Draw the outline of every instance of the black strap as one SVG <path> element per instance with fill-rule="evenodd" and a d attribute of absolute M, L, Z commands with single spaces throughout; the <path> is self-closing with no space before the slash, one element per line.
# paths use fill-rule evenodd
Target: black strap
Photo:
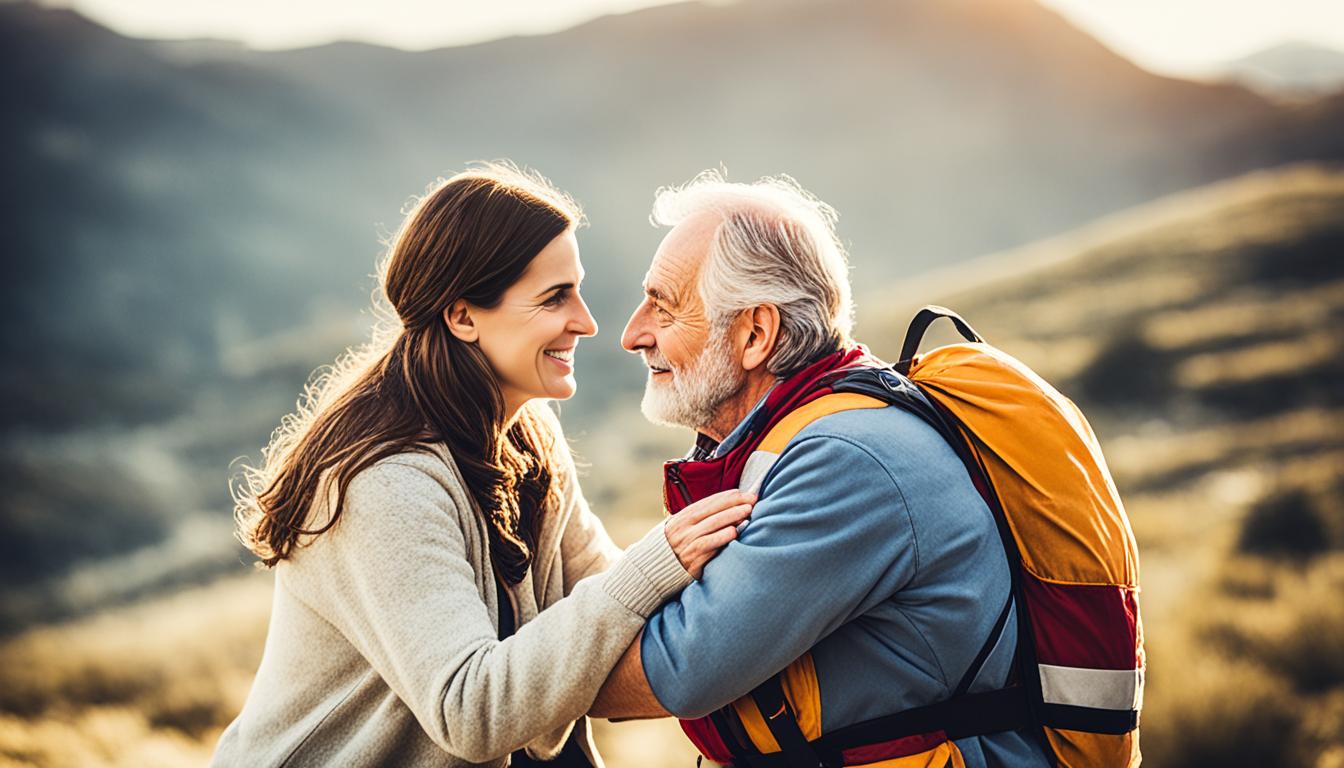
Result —
<path fill-rule="evenodd" d="M 782 764 L 790 768 L 827 768 L 829 764 L 823 761 L 801 730 L 793 710 L 784 692 L 780 675 L 776 674 L 752 691 L 751 695 L 768 727 L 779 746 L 784 760 Z"/>
<path fill-rule="evenodd" d="M 903 375 L 907 375 L 925 333 L 930 325 L 939 318 L 949 318 L 964 338 L 971 342 L 982 342 L 983 338 L 961 317 L 954 311 L 938 305 L 927 305 L 918 312 L 908 328 L 899 359 L 894 367 Z"/>
<path fill-rule="evenodd" d="M 1113 710 L 1067 705 L 1046 703 L 1040 705 L 1043 724 L 1053 728 L 1117 735 L 1129 733 L 1139 726 L 1139 710 Z"/>
<path fill-rule="evenodd" d="M 503 640 L 515 633 L 516 629 L 516 619 L 507 587 L 503 581 L 496 572 L 495 577 L 497 592 L 498 620 L 498 639 Z"/>
<path fill-rule="evenodd" d="M 971 686 L 979 675 L 993 650 L 999 643 L 1012 609 L 1014 602 L 1013 590 L 1010 586 L 1005 604 L 999 615 L 993 628 L 957 686 L 954 690 L 953 697 L 958 697 L 968 693 Z"/>
<path fill-rule="evenodd" d="M 812 754 L 825 756 L 829 762 L 818 762 L 824 766 L 841 766 L 843 750 L 869 746 L 916 735 L 942 733 L 949 741 L 1031 728 L 1034 723 L 1025 688 L 1015 687 L 968 695 L 862 722 L 838 729 L 806 745 Z M 795 768 L 799 763 L 793 762 L 787 749 L 783 752 L 735 758 L 733 764 L 742 768 Z"/>
<path fill-rule="evenodd" d="M 873 719 L 838 729 L 819 740 L 831 749 L 840 750 L 870 745 L 915 735 L 941 731 L 953 740 L 1027 728 L 1033 721 L 1026 690 L 1019 686 L 967 695 Z"/>
<path fill-rule="evenodd" d="M 730 706 L 712 712 L 709 717 L 732 756 L 734 764 L 742 763 L 746 758 L 755 753 L 755 749 L 748 749 L 746 745 L 752 744 L 737 718 L 735 710 Z"/>

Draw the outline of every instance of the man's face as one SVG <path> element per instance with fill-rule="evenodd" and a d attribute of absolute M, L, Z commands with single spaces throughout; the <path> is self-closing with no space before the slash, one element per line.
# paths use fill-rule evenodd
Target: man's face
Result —
<path fill-rule="evenodd" d="M 718 408 L 741 389 L 745 374 L 733 351 L 727 327 L 712 328 L 697 286 L 701 270 L 720 219 L 715 213 L 702 213 L 691 217 L 672 229 L 660 244 L 644 282 L 644 298 L 634 312 L 621 336 L 624 349 L 642 355 L 649 371 L 642 411 L 651 421 L 699 429 L 709 424 Z"/>

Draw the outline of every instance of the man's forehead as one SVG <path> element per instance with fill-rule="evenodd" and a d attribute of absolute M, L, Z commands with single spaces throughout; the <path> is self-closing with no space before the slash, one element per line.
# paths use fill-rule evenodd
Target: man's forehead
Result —
<path fill-rule="evenodd" d="M 721 221 L 718 215 L 702 211 L 677 225 L 665 236 L 656 253 L 644 280 L 645 293 L 656 299 L 675 302 L 680 296 L 685 294 L 697 278 L 713 237 Z"/>

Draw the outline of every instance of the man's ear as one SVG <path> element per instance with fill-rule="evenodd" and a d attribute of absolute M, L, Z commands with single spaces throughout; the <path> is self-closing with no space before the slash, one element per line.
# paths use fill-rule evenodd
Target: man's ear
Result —
<path fill-rule="evenodd" d="M 471 305 L 464 299 L 458 299 L 443 311 L 443 318 L 450 331 L 455 337 L 464 342 L 471 343 L 476 342 L 480 334 L 471 314 Z"/>
<path fill-rule="evenodd" d="M 780 315 L 777 307 L 771 304 L 762 304 L 747 310 L 744 314 L 748 334 L 742 360 L 744 369 L 753 370 L 764 365 L 774 351 L 778 338 L 780 323 Z"/>

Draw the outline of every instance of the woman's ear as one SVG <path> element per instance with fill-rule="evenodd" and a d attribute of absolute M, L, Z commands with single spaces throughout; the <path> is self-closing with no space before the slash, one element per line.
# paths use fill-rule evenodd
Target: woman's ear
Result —
<path fill-rule="evenodd" d="M 742 364 L 745 370 L 753 370 L 765 364 L 774 350 L 777 342 L 780 325 L 780 315 L 777 307 L 771 304 L 763 304 L 752 308 L 746 312 L 748 336 L 743 353 Z"/>
<path fill-rule="evenodd" d="M 472 343 L 477 341 L 479 333 L 471 314 L 471 305 L 464 299 L 457 299 L 443 313 L 444 322 L 455 337 L 464 342 Z"/>

